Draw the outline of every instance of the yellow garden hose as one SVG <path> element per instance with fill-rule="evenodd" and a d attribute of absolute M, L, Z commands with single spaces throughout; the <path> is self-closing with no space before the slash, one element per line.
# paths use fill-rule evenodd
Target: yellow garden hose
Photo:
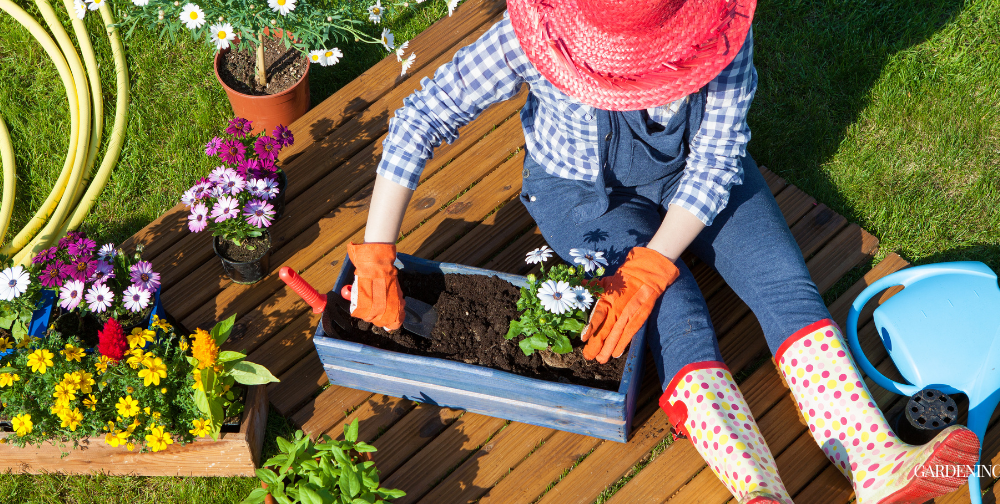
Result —
<path fill-rule="evenodd" d="M 2 198 L 2 203 L 0 203 L 0 243 L 2 243 L 13 212 L 13 202 L 15 193 L 16 173 L 13 151 L 9 132 L 2 117 L 0 117 L 0 164 L 2 164 L 3 181 Z"/>
<path fill-rule="evenodd" d="M 96 56 L 85 26 L 82 21 L 76 16 L 72 0 L 64 0 L 64 6 L 72 24 L 84 61 L 89 81 L 93 108 L 93 123 L 90 136 L 88 153 L 85 165 L 84 178 L 73 195 L 72 204 L 75 207 L 79 201 L 90 179 L 91 173 L 100 145 L 103 134 L 104 118 L 104 110 L 102 89 Z"/>

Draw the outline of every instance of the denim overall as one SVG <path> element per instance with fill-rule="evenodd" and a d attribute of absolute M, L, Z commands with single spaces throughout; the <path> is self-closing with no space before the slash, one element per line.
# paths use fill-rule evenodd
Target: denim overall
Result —
<path fill-rule="evenodd" d="M 613 273 L 634 246 L 645 246 L 658 229 L 685 170 L 690 138 L 699 130 L 706 96 L 703 91 L 691 95 L 665 126 L 650 121 L 646 111 L 613 112 L 598 111 L 601 170 L 595 182 L 565 179 L 548 173 L 529 155 L 525 156 L 521 200 L 538 225 L 546 241 L 562 259 L 572 264 L 570 248 L 588 248 L 602 251 L 609 262 L 608 275 Z M 802 254 L 754 161 L 749 156 L 742 158 L 743 182 L 731 188 L 727 206 L 687 249 L 716 270 L 750 308 L 760 322 L 772 354 L 786 338 L 807 325 L 830 316 L 805 265 Z M 707 361 L 723 361 L 705 301 L 688 267 L 678 260 L 679 277 L 656 302 L 647 322 L 647 338 L 663 388 L 685 364 Z"/>

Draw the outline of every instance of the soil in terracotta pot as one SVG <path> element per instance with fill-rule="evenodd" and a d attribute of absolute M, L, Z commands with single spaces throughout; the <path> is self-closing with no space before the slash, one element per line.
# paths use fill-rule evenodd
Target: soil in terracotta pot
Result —
<path fill-rule="evenodd" d="M 94 315 L 90 314 L 81 315 L 79 311 L 65 312 L 56 318 L 54 323 L 55 329 L 65 336 L 74 335 L 80 339 L 86 348 L 96 347 L 99 342 L 98 332 L 102 329 L 102 325 Z"/>
<path fill-rule="evenodd" d="M 521 317 L 515 305 L 520 295 L 519 289 L 499 278 L 476 275 L 425 275 L 400 271 L 399 276 L 401 287 L 406 295 L 433 305 L 438 317 L 431 339 L 416 336 L 404 330 L 391 332 L 351 317 L 337 317 L 341 322 L 351 324 L 346 331 L 335 324 L 330 324 L 342 339 L 402 353 L 438 357 L 487 367 L 528 377 L 617 391 L 625 368 L 626 358 L 612 359 L 606 364 L 584 360 L 580 352 L 584 344 L 577 336 L 571 338 L 574 350 L 571 354 L 559 355 L 548 352 L 525 356 L 518 345 L 519 337 L 509 340 L 505 339 L 510 320 Z M 337 297 L 338 306 L 346 310 L 346 302 Z"/>
<path fill-rule="evenodd" d="M 259 259 L 262 254 L 270 245 L 268 236 L 266 236 L 248 238 L 243 241 L 241 245 L 237 245 L 233 242 L 229 240 L 219 240 L 219 253 L 232 262 L 249 262 Z"/>
<path fill-rule="evenodd" d="M 259 86 L 256 80 L 256 52 L 248 46 L 239 51 L 234 44 L 230 52 L 222 54 L 219 59 L 219 75 L 226 85 L 243 94 L 259 96 L 276 94 L 286 90 L 299 81 L 305 72 L 308 63 L 302 56 L 301 52 L 292 47 L 286 49 L 283 41 L 275 37 L 264 37 L 264 56 L 267 85 L 263 87 Z"/>

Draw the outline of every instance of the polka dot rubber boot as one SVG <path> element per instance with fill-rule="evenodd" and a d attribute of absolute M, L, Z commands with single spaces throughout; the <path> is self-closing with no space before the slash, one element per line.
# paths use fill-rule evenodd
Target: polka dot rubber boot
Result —
<path fill-rule="evenodd" d="M 859 504 L 920 503 L 952 491 L 966 482 L 962 468 L 978 463 L 979 439 L 964 426 L 953 426 L 944 430 L 928 444 L 917 446 L 906 444 L 897 439 L 867 390 L 839 329 L 832 320 L 825 319 L 802 329 L 788 338 L 781 346 L 775 356 L 780 373 L 785 380 L 812 435 L 829 459 L 852 483 Z"/>
<path fill-rule="evenodd" d="M 681 369 L 670 382 L 659 402 L 674 427 L 675 436 L 688 438 L 698 452 L 740 504 L 792 504 L 778 475 L 774 460 L 753 418 L 745 401 L 725 364 L 713 361 L 690 364 Z"/>

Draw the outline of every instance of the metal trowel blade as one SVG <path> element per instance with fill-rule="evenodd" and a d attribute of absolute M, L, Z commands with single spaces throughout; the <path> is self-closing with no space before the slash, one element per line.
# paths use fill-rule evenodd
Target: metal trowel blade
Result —
<path fill-rule="evenodd" d="M 431 338 L 431 334 L 437 321 L 437 314 L 432 306 L 422 301 L 409 297 L 405 297 L 405 308 L 404 306 L 405 317 L 402 325 L 404 329 L 416 335 L 426 338 Z"/>

